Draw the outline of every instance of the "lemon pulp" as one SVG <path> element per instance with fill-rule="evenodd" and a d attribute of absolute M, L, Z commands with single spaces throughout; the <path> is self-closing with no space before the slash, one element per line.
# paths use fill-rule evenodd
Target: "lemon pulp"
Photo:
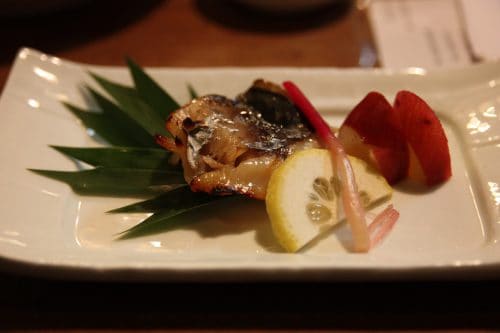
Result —
<path fill-rule="evenodd" d="M 274 235 L 282 247 L 289 252 L 296 252 L 324 231 L 339 223 L 343 214 L 339 204 L 340 182 L 332 170 L 331 157 L 329 151 L 322 149 L 309 149 L 295 153 L 284 161 L 273 173 L 268 184 L 266 199 L 266 207 Z M 367 207 L 389 198 L 392 194 L 392 189 L 383 177 L 374 169 L 370 167 L 362 160 L 355 157 L 349 156 L 356 180 L 360 197 L 364 206 Z"/>

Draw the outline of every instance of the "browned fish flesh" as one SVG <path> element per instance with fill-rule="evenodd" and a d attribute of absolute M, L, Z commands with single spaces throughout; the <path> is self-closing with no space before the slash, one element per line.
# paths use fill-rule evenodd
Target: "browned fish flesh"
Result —
<path fill-rule="evenodd" d="M 249 89 L 234 100 L 218 95 L 208 95 L 195 99 L 170 115 L 166 123 L 167 130 L 172 134 L 172 138 L 161 137 L 157 140 L 162 146 L 178 155 L 182 163 L 185 179 L 193 191 L 198 191 L 221 195 L 242 194 L 258 199 L 264 199 L 268 181 L 273 171 L 294 151 L 318 146 L 316 139 L 294 105 L 288 98 L 280 86 L 258 79 Z"/>

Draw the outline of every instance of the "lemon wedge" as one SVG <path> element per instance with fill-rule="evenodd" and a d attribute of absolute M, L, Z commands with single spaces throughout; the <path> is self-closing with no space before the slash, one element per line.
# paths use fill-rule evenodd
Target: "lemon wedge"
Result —
<path fill-rule="evenodd" d="M 340 182 L 332 171 L 331 157 L 329 151 L 322 149 L 309 149 L 295 153 L 284 161 L 273 173 L 268 184 L 266 199 L 266 209 L 271 222 L 273 233 L 280 244 L 287 252 L 296 252 L 324 231 L 339 223 L 343 216 L 339 203 L 340 197 Z M 391 197 L 392 189 L 383 176 L 374 169 L 370 167 L 362 160 L 355 157 L 349 156 L 356 180 L 361 200 L 365 207 L 370 207 Z"/>

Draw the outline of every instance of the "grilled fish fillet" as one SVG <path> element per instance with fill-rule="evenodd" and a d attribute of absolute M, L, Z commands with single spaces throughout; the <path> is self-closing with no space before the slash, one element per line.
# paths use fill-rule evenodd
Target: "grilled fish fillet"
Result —
<path fill-rule="evenodd" d="M 170 115 L 166 123 L 167 130 L 171 133 L 173 138 L 162 137 L 157 140 L 162 146 L 178 155 L 182 163 L 185 179 L 193 191 L 199 191 L 218 195 L 241 194 L 258 199 L 265 199 L 267 184 L 273 171 L 294 151 L 318 146 L 317 140 L 300 116 L 299 112 L 280 87 L 272 83 L 257 79 L 249 89 L 234 100 L 218 95 L 208 95 L 195 99 Z"/>

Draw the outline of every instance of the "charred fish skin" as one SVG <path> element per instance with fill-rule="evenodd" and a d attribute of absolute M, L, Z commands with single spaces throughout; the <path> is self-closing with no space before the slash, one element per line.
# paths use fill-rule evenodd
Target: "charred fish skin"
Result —
<path fill-rule="evenodd" d="M 305 127 L 306 122 L 301 115 L 298 109 L 288 97 L 285 91 L 278 85 L 271 82 L 260 79 L 254 81 L 251 87 L 237 97 L 237 100 L 250 106 L 261 113 L 263 119 L 273 124 L 285 127 L 296 127 L 300 128 Z"/>
<path fill-rule="evenodd" d="M 184 171 L 184 177 L 193 191 L 199 191 L 219 195 L 241 194 L 258 199 L 264 199 L 269 178 L 271 174 L 292 151 L 317 144 L 309 128 L 301 119 L 295 107 L 281 91 L 279 86 L 258 79 L 253 86 L 234 100 L 220 95 L 207 95 L 195 99 L 170 115 L 166 123 L 167 130 L 172 134 L 173 138 L 163 138 L 158 141 L 165 148 L 177 154 L 181 159 Z M 265 102 L 258 102 L 263 98 Z M 273 116 L 275 112 L 280 113 Z"/>

